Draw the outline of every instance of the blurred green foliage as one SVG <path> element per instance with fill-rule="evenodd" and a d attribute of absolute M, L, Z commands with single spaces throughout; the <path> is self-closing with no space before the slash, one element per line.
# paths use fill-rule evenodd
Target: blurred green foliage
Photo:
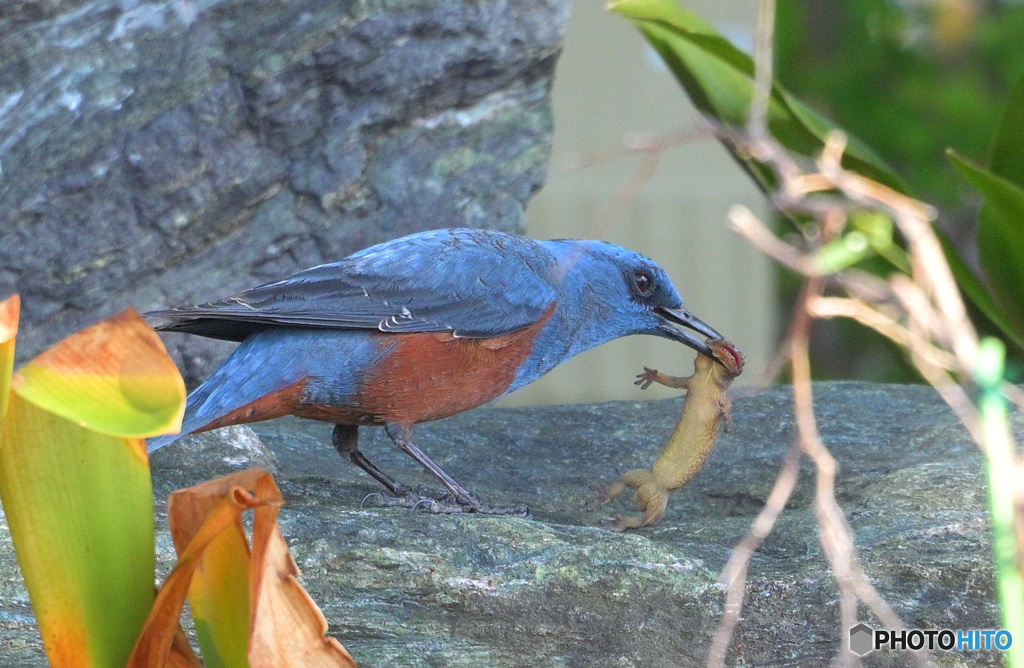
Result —
<path fill-rule="evenodd" d="M 981 198 L 944 155 L 949 146 L 973 161 L 988 165 L 991 148 L 1014 86 L 1024 73 L 1024 3 L 989 0 L 935 0 L 931 3 L 888 0 L 778 0 L 775 42 L 775 75 L 790 91 L 862 139 L 904 178 L 914 196 L 937 205 L 941 213 L 937 224 L 946 231 L 974 273 L 981 275 L 975 238 Z M 918 380 L 895 347 L 880 336 L 865 336 L 863 329 L 838 322 L 816 324 L 813 348 L 815 377 L 855 377 L 868 380 L 914 382 Z M 784 305 L 792 300 L 797 282 L 787 275 L 780 281 Z M 1020 365 L 1010 362 L 1011 375 L 1019 375 Z"/>
<path fill-rule="evenodd" d="M 968 157 L 984 164 L 1011 91 L 1024 72 L 1024 3 L 963 0 L 937 0 L 933 2 L 897 2 L 893 0 L 779 0 L 776 35 L 776 77 L 794 93 L 865 141 L 908 182 L 915 196 L 936 205 L 954 220 L 942 220 L 944 225 L 973 224 L 978 199 L 944 157 L 949 145 Z"/>
<path fill-rule="evenodd" d="M 877 172 L 889 186 L 904 191 L 903 180 L 891 173 L 885 158 L 905 167 L 910 187 L 948 211 L 969 210 L 959 188 L 946 186 L 946 158 L 984 200 L 975 231 L 962 237 L 974 241 L 978 251 L 975 271 L 947 238 L 941 240 L 952 272 L 975 308 L 975 323 L 998 332 L 1024 356 L 1024 148 L 1024 78 L 1018 75 L 1024 56 L 1011 52 L 1010 64 L 988 62 L 972 37 L 988 45 L 1017 45 L 1022 30 L 992 36 L 991 14 L 1010 12 L 1018 19 L 1022 7 L 947 0 L 901 5 L 880 0 L 853 0 L 837 5 L 782 0 L 780 24 L 789 30 L 783 70 L 819 87 L 808 92 L 833 103 L 826 111 L 867 139 L 862 142 L 847 130 L 848 145 L 843 164 L 846 169 L 869 176 Z M 750 57 L 729 44 L 714 28 L 671 0 L 614 0 L 607 7 L 635 24 L 661 56 L 698 109 L 723 125 L 742 126 L 751 112 L 754 70 Z M 1008 427 L 1002 379 L 1020 380 L 1004 365 L 1006 348 L 1002 339 L 983 338 L 974 370 L 988 456 L 989 485 L 998 589 L 1004 627 L 1019 636 L 1024 632 L 1024 581 L 1020 566 L 1019 520 L 1014 511 L 1014 447 Z M 906 364 L 897 364 L 896 348 L 876 335 L 867 338 L 853 321 L 818 323 L 812 333 L 813 369 L 879 380 L 913 379 Z M 893 269 L 905 275 L 910 269 L 887 215 L 864 211 L 853 212 L 843 233 L 817 249 L 811 257 L 820 272 L 833 273 L 855 266 L 885 276 Z M 775 141 L 790 152 L 806 155 L 820 150 L 822 138 L 834 124 L 775 81 L 771 82 L 764 122 Z M 767 193 L 774 189 L 773 179 L 755 152 L 732 151 L 737 160 Z M 992 137 L 987 168 L 945 146 L 952 144 L 963 150 L 982 152 Z M 1024 666 L 1024 651 L 1019 647 L 1006 655 L 1007 665 Z M 885 147 L 880 158 L 869 148 L 874 142 Z M 991 66 L 996 75 L 986 77 L 985 65 Z M 799 217 L 786 221 L 799 228 Z M 974 130 L 960 135 L 961 126 Z"/>
<path fill-rule="evenodd" d="M 1018 380 L 1024 354 L 1024 140 L 1024 51 L 1017 46 L 1024 33 L 1024 4 L 975 0 L 827 0 L 779 0 L 775 40 L 776 74 L 767 103 L 766 122 L 773 137 L 789 151 L 808 156 L 818 154 L 830 129 L 842 128 L 849 140 L 842 159 L 844 167 L 936 205 L 950 264 L 963 291 L 972 302 L 974 319 L 982 333 L 997 333 L 1014 348 L 1009 366 L 1011 379 Z M 657 50 L 699 111 L 727 125 L 744 126 L 752 99 L 754 66 L 750 56 L 729 43 L 716 29 L 673 0 L 611 0 L 607 9 L 630 20 Z M 811 345 L 815 377 L 850 377 L 880 381 L 918 381 L 900 348 L 848 321 L 816 322 Z M 910 270 L 890 222 L 878 215 L 855 214 L 846 233 L 817 252 L 816 260 L 829 272 L 854 265 L 881 276 Z M 756 157 L 732 151 L 739 163 L 766 193 L 774 190 L 774 175 Z M 780 268 L 781 308 L 791 304 L 800 281 Z M 802 226 L 798 216 L 778 225 L 783 236 Z"/>

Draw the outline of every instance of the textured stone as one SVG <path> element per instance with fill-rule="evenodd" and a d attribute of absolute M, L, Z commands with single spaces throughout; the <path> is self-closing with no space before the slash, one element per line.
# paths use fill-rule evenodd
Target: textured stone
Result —
<path fill-rule="evenodd" d="M 0 297 L 17 290 L 22 296 L 20 361 L 28 358 L 64 336 L 130 305 L 142 310 L 221 297 L 404 233 L 439 227 L 472 226 L 521 231 L 523 207 L 544 180 L 551 134 L 548 92 L 568 13 L 569 0 L 297 0 L 252 3 L 242 0 L 119 1 L 28 0 L 6 4 L 0 12 Z M 190 383 L 206 375 L 226 348 L 219 343 L 168 336 L 173 355 Z"/>
<path fill-rule="evenodd" d="M 153 455 L 154 481 L 160 504 L 171 489 L 257 462 L 272 466 L 287 502 L 279 519 L 306 586 L 327 617 L 331 629 L 362 666 L 633 666 L 674 668 L 701 664 L 721 612 L 723 593 L 716 577 L 769 493 L 793 430 L 789 388 L 778 387 L 734 399 L 734 433 L 721 436 L 703 472 L 672 496 L 665 519 L 657 527 L 620 535 L 595 526 L 606 514 L 583 510 L 592 484 L 651 463 L 681 412 L 679 400 L 517 409 L 484 409 L 416 428 L 416 440 L 435 461 L 486 502 L 531 504 L 532 518 L 443 516 L 359 504 L 377 488 L 372 480 L 333 452 L 329 425 L 286 419 L 254 425 L 269 453 L 257 446 L 247 428 L 192 437 Z M 837 490 L 871 581 L 910 626 L 925 628 L 997 628 L 982 459 L 963 429 L 933 391 L 925 387 L 832 383 L 815 386 L 821 434 L 840 464 Z M 812 469 L 805 463 L 795 493 L 773 533 L 752 560 L 746 605 L 729 665 L 822 667 L 830 662 L 840 643 L 837 590 L 819 544 L 814 515 Z M 44 665 L 31 649 L 38 646 L 7 538 L 2 536 L 0 552 L 0 665 Z M 364 429 L 362 447 L 371 459 L 405 482 L 434 486 L 378 429 Z M 999 665 L 995 653 L 938 653 L 944 666 Z M 863 660 L 867 666 L 911 666 L 907 654 L 873 652 Z M 164 527 L 157 542 L 161 573 L 170 568 L 172 549 Z M 635 512 L 627 497 L 606 511 Z M 1024 418 L 1013 422 L 1017 437 L 1024 435 Z M 861 621 L 882 627 L 861 609 Z"/>

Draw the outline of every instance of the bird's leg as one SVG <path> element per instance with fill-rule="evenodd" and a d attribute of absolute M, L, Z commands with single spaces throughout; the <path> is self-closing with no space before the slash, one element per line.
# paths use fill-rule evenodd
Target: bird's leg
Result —
<path fill-rule="evenodd" d="M 425 469 L 437 478 L 449 491 L 458 503 L 471 506 L 479 504 L 471 494 L 425 455 L 411 440 L 411 427 L 390 422 L 385 425 L 386 433 L 399 448 L 411 457 Z"/>
<path fill-rule="evenodd" d="M 348 459 L 362 469 L 387 488 L 391 494 L 401 497 L 407 496 L 412 493 L 412 489 L 400 483 L 384 472 L 365 456 L 363 452 L 358 449 L 358 426 L 337 424 L 332 434 L 332 443 L 341 456 Z"/>
<path fill-rule="evenodd" d="M 530 512 L 525 506 L 499 507 L 484 506 L 463 487 L 425 455 L 411 440 L 411 426 L 388 421 L 385 426 L 386 433 L 399 448 L 415 460 L 425 469 L 437 478 L 449 491 L 457 506 L 444 505 L 431 498 L 422 498 L 414 504 L 414 508 L 424 504 L 431 512 L 442 513 L 450 513 L 469 512 L 489 514 L 509 514 L 525 516 Z M 403 499 L 398 504 L 386 502 L 382 505 L 405 505 Z"/>

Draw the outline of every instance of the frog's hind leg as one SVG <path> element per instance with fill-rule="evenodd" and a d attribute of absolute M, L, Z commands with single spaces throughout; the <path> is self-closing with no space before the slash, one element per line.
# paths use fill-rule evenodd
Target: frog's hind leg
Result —
<path fill-rule="evenodd" d="M 635 499 L 643 514 L 641 515 L 625 517 L 617 515 L 603 525 L 617 531 L 651 525 L 659 521 L 667 508 L 668 492 L 654 477 L 651 471 L 646 469 L 634 469 L 626 473 L 606 491 L 609 501 L 617 496 L 628 487 L 636 487 Z"/>

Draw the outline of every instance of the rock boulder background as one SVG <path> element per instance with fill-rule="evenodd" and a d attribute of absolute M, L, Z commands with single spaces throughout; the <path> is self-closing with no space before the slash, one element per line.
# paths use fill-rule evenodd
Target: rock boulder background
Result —
<path fill-rule="evenodd" d="M 552 134 L 548 93 L 568 14 L 569 0 L 295 0 L 252 3 L 242 0 L 115 1 L 17 0 L 0 6 L 0 295 L 22 294 L 20 362 L 65 336 L 128 306 L 143 310 L 221 297 L 312 265 L 333 261 L 372 243 L 428 228 L 470 226 L 522 231 L 522 208 L 544 180 Z M 178 335 L 165 339 L 190 384 L 204 376 L 229 347 Z"/>

